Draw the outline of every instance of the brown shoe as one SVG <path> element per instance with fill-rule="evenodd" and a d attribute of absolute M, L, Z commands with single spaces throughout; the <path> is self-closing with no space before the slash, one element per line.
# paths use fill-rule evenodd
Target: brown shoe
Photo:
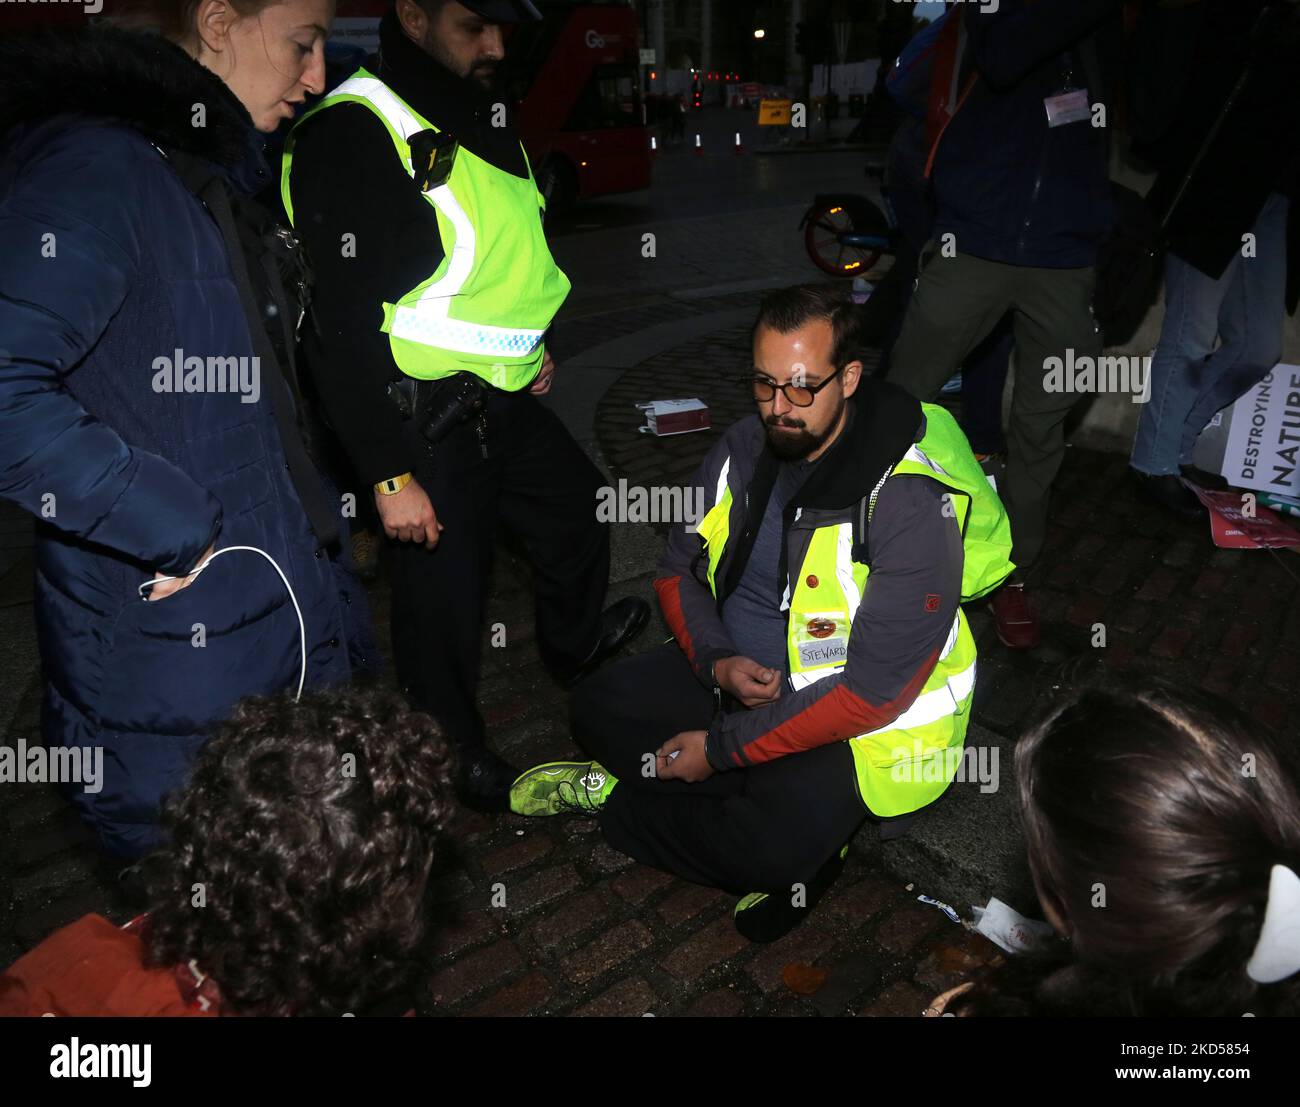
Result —
<path fill-rule="evenodd" d="M 1007 583 L 996 592 L 988 606 L 994 615 L 997 636 L 1008 649 L 1031 649 L 1039 646 L 1041 638 L 1039 625 L 1023 583 Z"/>

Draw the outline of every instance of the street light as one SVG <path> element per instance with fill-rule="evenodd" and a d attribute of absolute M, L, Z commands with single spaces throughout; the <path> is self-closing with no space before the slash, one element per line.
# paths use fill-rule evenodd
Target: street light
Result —
<path fill-rule="evenodd" d="M 754 30 L 753 37 L 760 40 L 765 37 L 765 30 L 761 28 Z"/>

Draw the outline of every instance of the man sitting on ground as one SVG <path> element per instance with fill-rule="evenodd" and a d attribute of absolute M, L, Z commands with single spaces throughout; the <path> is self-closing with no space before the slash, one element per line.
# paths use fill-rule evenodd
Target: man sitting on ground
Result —
<path fill-rule="evenodd" d="M 676 642 L 625 660 L 579 686 L 572 705 L 573 735 L 594 761 L 543 764 L 523 774 L 511 789 L 512 810 L 528 816 L 575 810 L 596 814 L 608 843 L 633 858 L 696 882 L 744 895 L 734 914 L 738 928 L 753 940 L 772 940 L 795 926 L 839 873 L 851 837 L 867 816 L 891 821 L 937 800 L 951 782 L 969 720 L 975 673 L 975 645 L 959 604 L 995 588 L 1012 570 L 1007 516 L 950 414 L 887 383 L 864 379 L 853 304 L 841 286 L 817 284 L 767 294 L 753 332 L 753 370 L 745 377 L 759 411 L 728 429 L 692 481 L 712 507 L 695 528 L 680 524 L 673 531 L 654 587 Z"/>

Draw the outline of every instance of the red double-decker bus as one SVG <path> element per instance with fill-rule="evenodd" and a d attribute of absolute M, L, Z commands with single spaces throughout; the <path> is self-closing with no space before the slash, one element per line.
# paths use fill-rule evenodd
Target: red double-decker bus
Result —
<path fill-rule="evenodd" d="M 639 49 L 640 39 L 636 13 L 626 0 L 601 4 L 544 0 L 538 6 L 544 15 L 542 22 L 515 25 L 507 42 L 506 85 L 519 99 L 519 124 L 522 139 L 538 172 L 539 184 L 557 207 L 578 199 L 649 188 L 651 181 L 651 157 L 640 92 Z"/>
<path fill-rule="evenodd" d="M 503 93 L 517 104 L 517 126 L 541 187 L 554 211 L 580 199 L 649 188 L 651 176 L 649 133 L 644 123 L 639 80 L 639 31 L 636 13 L 627 0 L 575 2 L 571 0 L 540 0 L 537 4 L 544 17 L 540 23 L 522 23 L 506 27 L 506 57 L 501 74 Z M 388 6 L 387 0 L 340 0 L 332 43 L 371 51 L 377 43 L 377 22 Z"/>

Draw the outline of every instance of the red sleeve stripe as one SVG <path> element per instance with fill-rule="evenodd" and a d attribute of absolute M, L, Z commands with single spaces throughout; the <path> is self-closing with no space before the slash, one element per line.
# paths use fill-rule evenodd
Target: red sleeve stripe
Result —
<path fill-rule="evenodd" d="M 878 706 L 871 705 L 841 683 L 796 715 L 744 746 L 745 759 L 752 765 L 870 732 L 885 726 L 899 716 L 913 703 L 938 660 L 940 649 L 936 648 L 914 676 L 895 698 Z"/>
<path fill-rule="evenodd" d="M 682 608 L 680 592 L 680 576 L 657 579 L 653 582 L 664 618 L 675 639 L 693 665 L 695 661 L 695 652 Z"/>

